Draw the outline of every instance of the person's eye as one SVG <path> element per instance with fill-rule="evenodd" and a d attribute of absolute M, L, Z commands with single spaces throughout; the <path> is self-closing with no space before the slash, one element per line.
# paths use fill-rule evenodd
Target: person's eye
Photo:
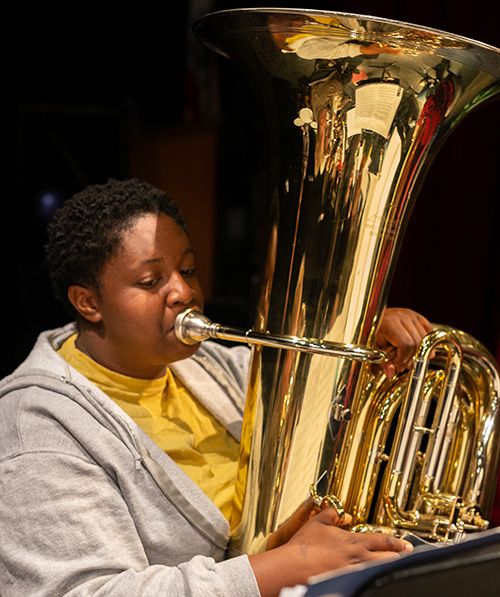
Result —
<path fill-rule="evenodd" d="M 195 268 L 185 268 L 180 270 L 183 277 L 189 277 L 187 278 L 194 276 L 196 272 Z"/>
<path fill-rule="evenodd" d="M 142 288 L 148 289 L 152 289 L 156 287 L 159 283 L 160 282 L 160 278 L 149 278 L 140 281 L 136 284 Z"/>

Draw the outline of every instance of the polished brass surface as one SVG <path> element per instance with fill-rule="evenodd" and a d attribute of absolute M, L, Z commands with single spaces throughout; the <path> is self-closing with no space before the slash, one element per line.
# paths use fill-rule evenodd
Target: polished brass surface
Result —
<path fill-rule="evenodd" d="M 268 153 L 271 214 L 268 254 L 254 333 L 282 337 L 317 339 L 322 342 L 374 350 L 374 334 L 387 298 L 389 283 L 420 179 L 442 141 L 467 113 L 499 91 L 500 50 L 478 42 L 432 29 L 372 17 L 305 10 L 249 9 L 207 14 L 195 27 L 196 34 L 216 51 L 235 60 L 247 75 L 260 101 L 269 135 Z M 336 495 L 357 524 L 372 524 L 402 532 L 408 529 L 432 540 L 450 541 L 468 530 L 486 526 L 498 458 L 498 373 L 488 352 L 464 334 L 442 328 L 428 338 L 409 374 L 389 381 L 375 366 L 355 360 L 261 346 L 253 348 L 234 511 L 232 551 L 253 552 L 261 548 L 266 537 L 304 501 L 312 484 L 320 495 Z M 429 367 L 429 353 L 438 353 Z"/>
<path fill-rule="evenodd" d="M 342 523 L 345 517 L 345 511 L 342 503 L 338 497 L 334 495 L 321 496 L 317 493 L 317 489 L 315 484 L 311 484 L 309 491 L 310 495 L 312 499 L 315 511 L 319 512 L 325 507 L 329 507 L 334 509 L 338 515 L 339 523 Z"/>
<path fill-rule="evenodd" d="M 299 351 L 311 354 L 321 354 L 327 356 L 335 356 L 363 362 L 380 363 L 387 361 L 387 355 L 383 351 L 357 346 L 324 341 L 308 338 L 271 334 L 267 332 L 257 332 L 253 330 L 243 330 L 214 323 L 196 308 L 189 308 L 178 315 L 175 324 L 175 331 L 177 338 L 186 344 L 192 345 L 211 338 L 215 338 L 237 342 L 245 342 L 251 345 L 265 346 Z"/>

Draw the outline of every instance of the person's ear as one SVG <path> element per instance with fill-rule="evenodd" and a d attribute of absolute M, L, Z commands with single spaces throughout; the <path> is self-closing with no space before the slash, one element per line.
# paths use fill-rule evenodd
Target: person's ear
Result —
<path fill-rule="evenodd" d="M 73 285 L 68 288 L 68 299 L 79 314 L 89 322 L 96 323 L 100 322 L 102 318 L 99 308 L 95 290 L 79 285 Z"/>

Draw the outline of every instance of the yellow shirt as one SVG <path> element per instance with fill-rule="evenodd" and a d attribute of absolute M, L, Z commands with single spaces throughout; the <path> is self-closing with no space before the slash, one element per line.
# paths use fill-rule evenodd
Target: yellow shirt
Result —
<path fill-rule="evenodd" d="M 150 380 L 128 377 L 105 368 L 80 351 L 74 344 L 78 334 L 74 334 L 63 343 L 58 352 L 70 364 L 104 392 L 137 423 L 146 434 L 171 457 L 220 509 L 226 518 L 230 518 L 239 448 L 238 443 L 204 406 L 200 404 L 168 368 L 164 377 Z"/>

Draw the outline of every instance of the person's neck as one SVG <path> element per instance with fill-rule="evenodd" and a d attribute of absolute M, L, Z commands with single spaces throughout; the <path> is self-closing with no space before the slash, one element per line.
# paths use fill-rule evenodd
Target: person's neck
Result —
<path fill-rule="evenodd" d="M 134 363 L 129 363 L 125 361 L 111 349 L 104 335 L 95 330 L 83 329 L 79 329 L 75 344 L 76 348 L 98 364 L 110 370 L 125 376 L 140 379 L 154 379 L 164 377 L 167 368 L 166 365 L 158 368 L 151 367 L 147 369 L 139 367 Z"/>

